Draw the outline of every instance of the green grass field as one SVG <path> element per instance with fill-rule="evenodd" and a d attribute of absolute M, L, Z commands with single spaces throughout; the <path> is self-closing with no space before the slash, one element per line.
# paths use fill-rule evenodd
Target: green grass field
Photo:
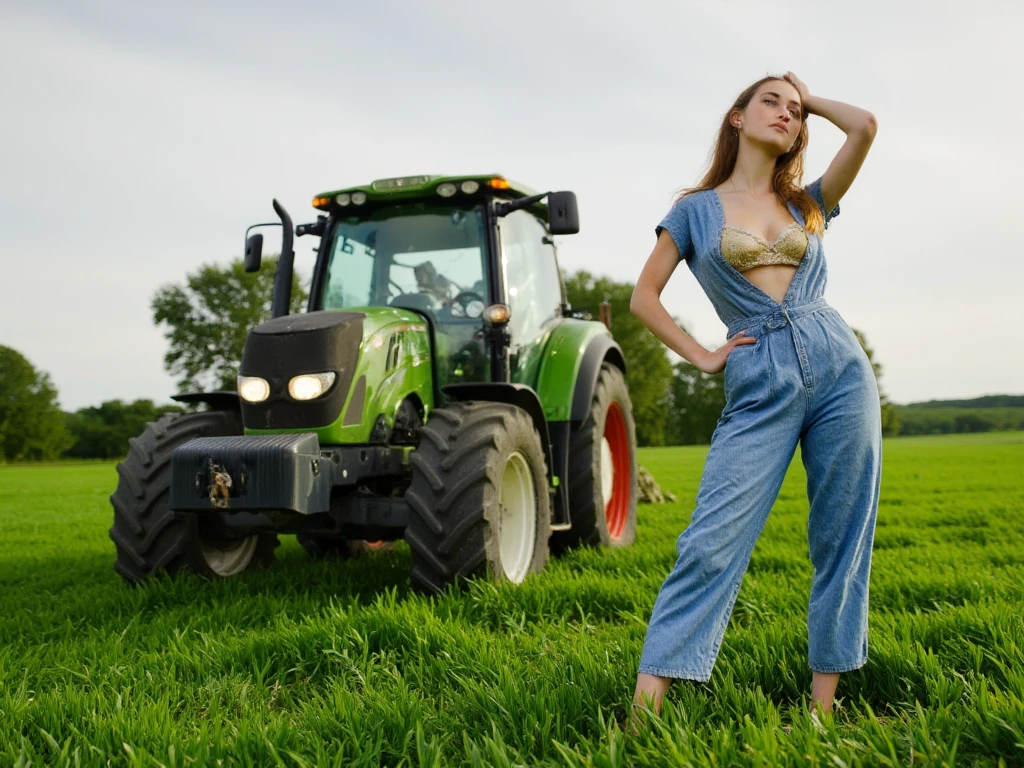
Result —
<path fill-rule="evenodd" d="M 346 562 L 314 562 L 287 536 L 273 568 L 217 583 L 189 577 L 130 588 L 114 573 L 108 497 L 117 482 L 113 463 L 0 468 L 0 765 L 374 765 L 443 766 L 886 765 L 1024 765 L 1024 433 L 887 439 L 871 587 L 870 660 L 862 670 L 842 676 L 837 713 L 818 728 L 803 711 L 809 684 L 805 612 L 811 574 L 807 560 L 805 474 L 797 457 L 753 556 L 710 684 L 673 685 L 661 718 L 641 737 L 627 738 L 615 728 L 630 703 L 646 622 L 659 587 L 675 561 L 675 541 L 688 522 L 707 447 L 644 449 L 639 459 L 680 503 L 639 508 L 638 542 L 631 549 L 572 552 L 517 588 L 475 582 L 467 592 L 430 600 L 409 592 L 407 547 Z"/>

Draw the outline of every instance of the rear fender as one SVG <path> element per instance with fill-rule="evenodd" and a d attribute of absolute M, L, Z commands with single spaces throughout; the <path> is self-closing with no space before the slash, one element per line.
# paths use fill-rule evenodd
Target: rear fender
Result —
<path fill-rule="evenodd" d="M 553 333 L 545 349 L 538 379 L 537 392 L 542 402 L 548 422 L 573 422 L 575 426 L 583 422 L 587 416 L 601 366 L 606 360 L 625 372 L 625 360 L 621 349 L 602 323 L 565 318 Z"/>
<path fill-rule="evenodd" d="M 606 360 L 625 371 L 625 362 L 621 349 L 602 323 L 575 319 L 565 319 L 555 330 L 546 347 L 538 378 L 537 390 L 544 408 L 551 445 L 553 474 L 559 479 L 560 499 L 566 514 L 556 521 L 568 527 L 570 520 L 568 505 L 568 455 L 572 431 L 582 426 L 588 416 L 601 366 Z"/>
<path fill-rule="evenodd" d="M 597 336 L 591 340 L 582 359 L 575 384 L 571 410 L 571 420 L 575 426 L 581 426 L 589 418 L 591 405 L 602 366 L 606 361 L 617 367 L 625 374 L 626 368 L 623 354 L 619 345 L 608 336 Z"/>

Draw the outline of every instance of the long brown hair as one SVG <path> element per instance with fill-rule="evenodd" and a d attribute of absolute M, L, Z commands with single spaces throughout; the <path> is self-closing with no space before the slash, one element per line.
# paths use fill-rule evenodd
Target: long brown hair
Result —
<path fill-rule="evenodd" d="M 817 203 L 802 187 L 804 153 L 808 140 L 808 131 L 806 121 L 808 113 L 805 107 L 801 106 L 801 126 L 797 137 L 791 148 L 776 159 L 772 182 L 777 197 L 784 203 L 791 203 L 802 212 L 807 231 L 820 235 L 823 231 L 824 219 Z M 709 155 L 709 169 L 698 185 L 681 191 L 676 197 L 676 201 L 695 192 L 713 189 L 723 183 L 732 175 L 738 155 L 739 135 L 728 119 L 735 110 L 745 110 L 761 85 L 770 81 L 787 81 L 777 76 L 766 76 L 743 90 L 723 117 L 716 140 Z"/>

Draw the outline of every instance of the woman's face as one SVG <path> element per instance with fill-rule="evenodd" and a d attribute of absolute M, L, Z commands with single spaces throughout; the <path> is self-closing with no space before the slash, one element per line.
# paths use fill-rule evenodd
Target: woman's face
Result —
<path fill-rule="evenodd" d="M 789 150 L 798 137 L 802 122 L 802 108 L 798 91 L 789 82 L 772 80 L 762 84 L 743 112 L 738 116 L 742 126 L 740 130 L 748 139 L 760 143 L 776 146 L 781 154 Z"/>

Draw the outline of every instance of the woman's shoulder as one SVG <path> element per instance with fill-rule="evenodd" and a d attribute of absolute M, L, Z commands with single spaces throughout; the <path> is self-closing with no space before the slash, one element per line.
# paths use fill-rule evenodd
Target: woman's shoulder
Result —
<path fill-rule="evenodd" d="M 711 210 L 713 190 L 705 189 L 698 189 L 683 194 L 674 201 L 667 215 L 694 222 L 703 221 Z"/>
<path fill-rule="evenodd" d="M 714 192 L 707 190 L 697 190 L 684 194 L 676 199 L 655 231 L 658 236 L 664 228 L 669 231 L 675 242 L 681 258 L 690 262 L 693 257 L 707 248 L 708 235 L 713 225 L 713 210 L 710 205 L 708 195 Z"/>
<path fill-rule="evenodd" d="M 710 200 L 715 191 L 711 188 L 705 189 L 698 188 L 691 191 L 684 191 L 676 200 L 673 207 L 680 206 L 689 209 L 706 205 Z"/>
<path fill-rule="evenodd" d="M 712 231 L 718 218 L 715 198 L 716 192 L 712 187 L 708 189 L 698 189 L 688 193 L 677 200 L 673 209 L 678 211 L 687 218 L 693 228 L 701 232 Z"/>

